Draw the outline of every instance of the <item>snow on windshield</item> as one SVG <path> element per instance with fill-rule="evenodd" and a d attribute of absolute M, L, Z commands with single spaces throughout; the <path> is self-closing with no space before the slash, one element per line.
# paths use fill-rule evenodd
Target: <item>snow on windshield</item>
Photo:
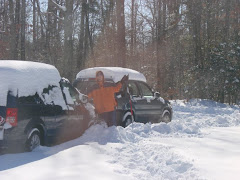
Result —
<path fill-rule="evenodd" d="M 6 106 L 7 96 L 9 90 L 12 94 L 19 97 L 35 95 L 36 91 L 47 105 L 53 102 L 57 105 L 61 105 L 64 109 L 66 108 L 59 84 L 60 79 L 61 79 L 60 75 L 58 71 L 54 66 L 42 63 L 26 61 L 24 61 L 0 60 L 0 75 L 1 79 L 0 90 L 0 106 Z M 48 88 L 50 86 L 55 87 L 50 91 L 54 91 L 54 93 L 49 91 L 48 94 L 42 94 L 44 88 Z"/>
<path fill-rule="evenodd" d="M 117 82 L 121 80 L 124 75 L 129 75 L 129 79 L 133 80 L 137 80 L 146 82 L 146 80 L 145 76 L 141 73 L 137 71 L 131 69 L 118 67 L 96 67 L 92 68 L 89 68 L 81 71 L 77 74 L 76 78 L 95 78 L 96 74 L 97 71 L 101 71 L 104 73 L 104 77 L 107 78 L 113 79 L 114 82 Z"/>

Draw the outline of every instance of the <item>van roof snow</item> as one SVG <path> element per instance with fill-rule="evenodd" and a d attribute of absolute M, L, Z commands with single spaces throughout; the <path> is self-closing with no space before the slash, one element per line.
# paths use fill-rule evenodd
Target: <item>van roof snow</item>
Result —
<path fill-rule="evenodd" d="M 19 97 L 33 95 L 37 92 L 42 94 L 43 89 L 51 85 L 59 87 L 59 82 L 61 78 L 59 72 L 54 66 L 42 63 L 26 61 L 6 60 L 0 60 L 0 75 L 1 79 L 0 88 L 0 106 L 5 106 L 6 104 L 8 91 L 12 91 L 13 95 L 18 95 Z"/>
<path fill-rule="evenodd" d="M 77 74 L 76 79 L 81 78 L 95 78 L 97 70 L 98 71 L 102 71 L 104 74 L 105 78 L 108 78 L 113 79 L 114 82 L 119 82 L 124 75 L 129 75 L 129 79 L 132 80 L 136 80 L 146 82 L 146 80 L 145 76 L 141 73 L 135 70 L 130 69 L 126 68 L 118 67 L 93 67 L 95 68 L 91 68 L 85 69 L 81 71 Z"/>

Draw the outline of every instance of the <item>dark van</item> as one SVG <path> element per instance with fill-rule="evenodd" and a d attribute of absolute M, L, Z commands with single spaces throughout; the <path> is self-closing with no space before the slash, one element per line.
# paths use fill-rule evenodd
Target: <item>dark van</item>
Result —
<path fill-rule="evenodd" d="M 114 86 L 116 82 L 120 81 L 124 75 L 129 75 L 129 80 L 125 86 L 123 86 L 119 93 L 117 93 L 115 97 L 118 104 L 116 108 L 117 119 L 118 125 L 125 127 L 129 125 L 132 121 L 144 123 L 150 122 L 153 123 L 166 122 L 170 122 L 172 118 L 172 109 L 171 105 L 169 101 L 162 98 L 158 92 L 154 92 L 149 86 L 146 81 L 145 76 L 141 73 L 137 71 L 131 69 L 118 67 L 95 67 L 82 70 L 78 73 L 74 82 L 73 86 L 80 90 L 82 93 L 87 94 L 91 91 L 91 87 L 96 84 L 95 76 L 97 71 L 102 71 L 104 74 L 105 82 Z"/>
<path fill-rule="evenodd" d="M 59 72 L 54 66 L 36 62 L 22 61 L 0 60 L 0 76 L 1 80 L 0 85 L 0 149 L 13 147 L 16 151 L 24 149 L 28 151 L 31 151 L 39 145 L 49 145 L 62 142 L 80 136 L 88 127 L 91 114 L 86 108 L 86 100 L 82 94 L 72 86 L 68 80 L 61 78 Z M 94 107 L 88 105 L 88 110 L 90 106 L 94 112 Z"/>

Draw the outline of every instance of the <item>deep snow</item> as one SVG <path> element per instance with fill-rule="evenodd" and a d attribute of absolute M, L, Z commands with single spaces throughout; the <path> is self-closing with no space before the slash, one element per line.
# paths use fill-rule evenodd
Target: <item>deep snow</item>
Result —
<path fill-rule="evenodd" d="M 204 100 L 192 100 L 188 103 L 180 101 L 172 101 L 174 114 L 172 122 L 167 124 L 163 123 L 157 124 L 145 124 L 135 123 L 126 128 L 118 127 L 113 127 L 107 128 L 105 124 L 98 124 L 93 126 L 85 132 L 83 136 L 71 141 L 52 147 L 40 147 L 31 153 L 7 154 L 0 156 L 0 179 L 63 179 L 143 179 L 141 180 L 150 179 L 174 179 L 239 179 L 240 173 L 240 109 L 237 107 L 231 107 L 226 105 Z"/>

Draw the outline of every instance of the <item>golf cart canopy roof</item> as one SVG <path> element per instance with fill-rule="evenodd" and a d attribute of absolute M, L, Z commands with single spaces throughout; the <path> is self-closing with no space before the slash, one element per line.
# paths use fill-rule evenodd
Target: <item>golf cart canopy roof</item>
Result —
<path fill-rule="evenodd" d="M 110 79 L 112 79 L 115 83 L 121 80 L 124 75 L 129 75 L 129 80 L 134 80 L 146 82 L 146 80 L 145 76 L 141 73 L 135 70 L 130 69 L 126 68 L 118 67 L 93 67 L 95 68 L 91 68 L 85 69 L 81 71 L 77 74 L 76 79 L 96 78 L 96 73 L 97 71 L 101 71 L 104 73 L 104 77 Z"/>

